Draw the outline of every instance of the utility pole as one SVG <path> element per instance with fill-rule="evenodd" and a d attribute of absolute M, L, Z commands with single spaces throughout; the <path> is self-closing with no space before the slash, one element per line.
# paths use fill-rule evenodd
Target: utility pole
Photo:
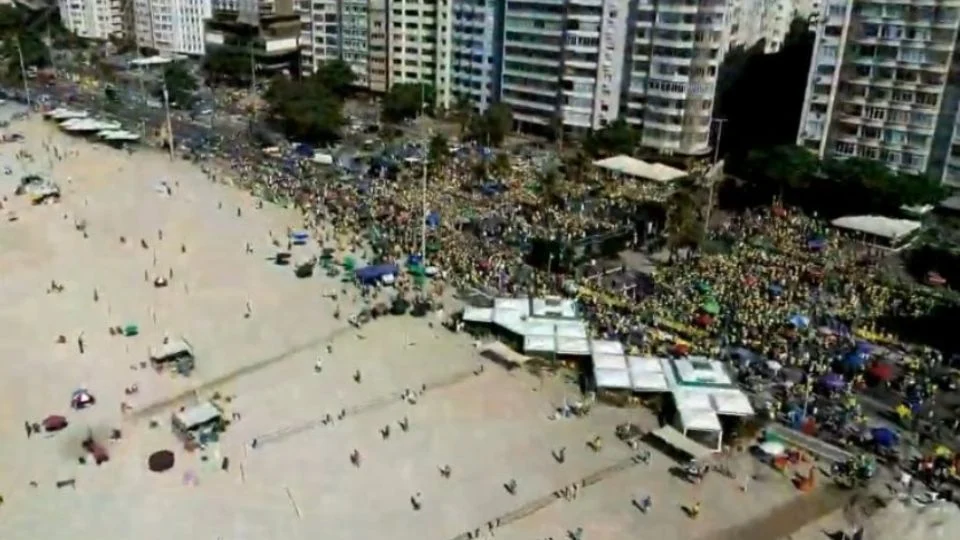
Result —
<path fill-rule="evenodd" d="M 728 121 L 724 118 L 716 118 L 712 121 L 717 124 L 717 137 L 716 137 L 712 163 L 715 164 L 717 163 L 719 159 L 720 145 L 722 138 L 723 125 Z"/>
<path fill-rule="evenodd" d="M 15 43 L 18 53 L 20 70 L 24 88 L 25 98 L 28 108 L 31 108 L 31 99 L 25 64 L 19 36 L 18 35 L 14 37 Z"/>
<path fill-rule="evenodd" d="M 708 168 L 707 180 L 709 183 L 708 198 L 704 222 L 704 238 L 706 238 L 715 198 L 716 185 L 719 180 L 719 174 L 714 170 L 719 160 L 720 144 L 722 137 L 723 124 L 727 122 L 726 118 L 717 118 L 712 121 L 718 124 L 717 135 L 715 142 L 712 163 L 710 168 Z"/>
<path fill-rule="evenodd" d="M 171 161 L 174 160 L 174 139 L 170 114 L 169 99 L 169 94 L 165 78 L 164 77 L 162 91 L 163 95 L 167 136 L 167 141 L 169 148 L 169 152 Z"/>
<path fill-rule="evenodd" d="M 422 210 L 421 223 L 421 228 L 420 249 L 422 260 L 422 266 L 426 267 L 426 250 L 427 208 L 426 196 L 427 176 L 427 172 L 429 157 L 428 155 L 424 157 L 421 182 L 421 206 Z"/>

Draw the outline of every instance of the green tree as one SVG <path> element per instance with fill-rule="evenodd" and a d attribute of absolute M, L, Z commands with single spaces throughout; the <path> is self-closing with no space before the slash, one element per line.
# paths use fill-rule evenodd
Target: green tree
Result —
<path fill-rule="evenodd" d="M 494 158 L 491 168 L 493 174 L 500 178 L 504 178 L 509 174 L 512 169 L 512 166 L 509 153 L 504 152 L 498 152 Z"/>
<path fill-rule="evenodd" d="M 499 147 L 509 134 L 513 126 L 513 118 L 512 111 L 506 103 L 497 103 L 492 105 L 481 116 L 475 116 L 468 129 L 468 138 L 488 146 Z"/>
<path fill-rule="evenodd" d="M 339 59 L 323 62 L 315 70 L 314 77 L 322 81 L 329 91 L 342 99 L 350 96 L 353 91 L 356 80 L 356 76 L 349 64 Z"/>
<path fill-rule="evenodd" d="M 666 201 L 666 228 L 667 246 L 672 258 L 676 256 L 677 251 L 684 248 L 695 249 L 700 247 L 704 239 L 704 226 L 699 197 L 695 185 L 678 187 Z"/>
<path fill-rule="evenodd" d="M 467 96 L 461 94 L 457 99 L 452 111 L 452 114 L 458 125 L 460 134 L 461 136 L 465 136 L 468 128 L 473 120 L 475 113 L 473 105 Z"/>
<path fill-rule="evenodd" d="M 206 76 L 210 81 L 223 84 L 244 85 L 249 84 L 252 76 L 251 58 L 249 54 L 238 52 L 223 48 L 215 48 L 208 52 L 203 62 L 203 69 Z"/>
<path fill-rule="evenodd" d="M 334 142 L 339 139 L 340 129 L 343 125 L 342 100 L 330 90 L 325 81 L 316 74 L 301 81 L 292 81 L 283 77 L 274 78 L 264 96 L 270 108 L 271 119 L 291 138 L 303 142 L 326 144 Z"/>
<path fill-rule="evenodd" d="M 619 118 L 605 128 L 590 133 L 584 143 L 584 148 L 590 155 L 595 157 L 619 155 L 621 154 L 632 155 L 638 146 L 639 140 L 637 132 L 623 118 Z"/>
<path fill-rule="evenodd" d="M 428 160 L 430 167 L 435 171 L 439 171 L 448 163 L 449 157 L 449 142 L 446 136 L 442 133 L 438 133 L 430 139 L 428 150 Z"/>
<path fill-rule="evenodd" d="M 815 154 L 801 147 L 790 145 L 785 145 L 767 149 L 754 150 L 748 154 L 745 164 L 745 170 L 749 172 L 751 178 L 763 183 L 767 191 L 782 197 L 788 192 L 809 188 L 811 182 L 817 174 L 820 168 L 820 163 Z"/>
<path fill-rule="evenodd" d="M 168 96 L 171 107 L 184 108 L 189 108 L 194 102 L 196 98 L 195 94 L 198 88 L 198 83 L 195 77 L 182 62 L 175 61 L 166 66 L 163 73 L 163 80 Z M 163 87 L 159 90 L 162 94 Z"/>
<path fill-rule="evenodd" d="M 434 97 L 434 90 L 432 86 L 418 83 L 400 83 L 392 86 L 382 100 L 382 117 L 384 121 L 391 123 L 399 123 L 417 117 L 421 112 L 426 113 L 432 110 L 432 105 Z"/>

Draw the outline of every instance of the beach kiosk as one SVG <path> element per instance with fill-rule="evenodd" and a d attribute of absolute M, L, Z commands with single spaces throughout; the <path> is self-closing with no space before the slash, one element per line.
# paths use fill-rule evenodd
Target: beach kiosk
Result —
<path fill-rule="evenodd" d="M 193 445 L 202 446 L 210 442 L 216 442 L 226 426 L 223 411 L 212 402 L 207 401 L 195 406 L 179 410 L 172 415 L 171 421 L 173 430 L 188 446 Z"/>
<path fill-rule="evenodd" d="M 175 366 L 177 372 L 186 376 L 192 372 L 195 366 L 195 358 L 193 348 L 189 342 L 182 338 L 180 339 L 167 339 L 161 346 L 150 348 L 149 355 L 151 364 L 158 372 L 167 369 L 168 367 Z"/>

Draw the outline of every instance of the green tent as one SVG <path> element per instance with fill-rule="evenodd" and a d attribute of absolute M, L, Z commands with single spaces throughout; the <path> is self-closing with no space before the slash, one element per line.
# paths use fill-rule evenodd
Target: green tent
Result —
<path fill-rule="evenodd" d="M 710 315 L 715 315 L 719 314 L 720 310 L 720 306 L 715 299 L 709 299 L 701 305 L 701 310 L 706 313 Z"/>
<path fill-rule="evenodd" d="M 421 277 L 425 276 L 425 272 L 424 267 L 420 264 L 413 264 L 408 266 L 408 272 L 412 275 Z"/>
<path fill-rule="evenodd" d="M 346 271 L 351 272 L 356 268 L 356 259 L 352 256 L 346 256 L 341 264 Z"/>
<path fill-rule="evenodd" d="M 711 292 L 712 289 L 710 284 L 705 281 L 699 281 L 696 285 L 696 289 L 701 293 L 705 294 Z"/>
<path fill-rule="evenodd" d="M 137 325 L 133 324 L 127 324 L 123 329 L 123 334 L 128 337 L 135 336 L 139 334 L 139 329 Z"/>

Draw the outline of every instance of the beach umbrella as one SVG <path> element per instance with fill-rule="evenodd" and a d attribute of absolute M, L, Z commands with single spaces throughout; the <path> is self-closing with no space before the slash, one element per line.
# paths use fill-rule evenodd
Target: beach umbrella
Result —
<path fill-rule="evenodd" d="M 67 427 L 68 423 L 67 419 L 65 417 L 58 415 L 49 415 L 42 422 L 42 426 L 46 432 L 54 432 L 59 431 Z"/>
<path fill-rule="evenodd" d="M 793 314 L 789 319 L 789 323 L 793 326 L 798 329 L 806 329 L 810 324 L 810 318 L 803 315 L 797 314 Z"/>
<path fill-rule="evenodd" d="M 885 427 L 871 428 L 871 437 L 876 444 L 882 447 L 888 448 L 894 446 L 899 438 L 898 434 L 890 428 Z"/>
<path fill-rule="evenodd" d="M 845 369 L 852 370 L 857 370 L 861 369 L 865 366 L 867 358 L 865 355 L 856 351 L 852 351 L 844 356 L 842 364 Z"/>
<path fill-rule="evenodd" d="M 822 378 L 820 381 L 825 387 L 832 389 L 840 389 L 845 385 L 844 380 L 842 376 L 836 373 L 830 373 Z"/>
<path fill-rule="evenodd" d="M 720 307 L 716 300 L 712 299 L 709 299 L 700 306 L 700 308 L 703 312 L 709 315 L 717 315 L 720 311 Z"/>
<path fill-rule="evenodd" d="M 894 367 L 890 364 L 881 362 L 874 365 L 869 369 L 869 374 L 877 380 L 886 382 L 892 380 L 894 377 Z"/>
<path fill-rule="evenodd" d="M 175 465 L 175 457 L 174 453 L 168 450 L 160 450 L 150 455 L 148 459 L 148 467 L 151 472 L 164 472 L 170 470 Z"/>

